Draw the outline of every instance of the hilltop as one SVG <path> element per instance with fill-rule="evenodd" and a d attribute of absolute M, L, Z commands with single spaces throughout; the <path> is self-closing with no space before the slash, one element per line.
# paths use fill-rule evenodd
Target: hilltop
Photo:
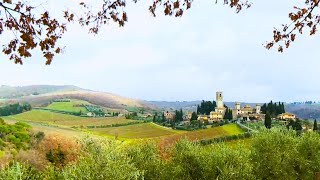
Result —
<path fill-rule="evenodd" d="M 9 101 L 18 102 L 29 102 L 33 106 L 46 106 L 53 100 L 63 98 L 77 99 L 87 101 L 90 103 L 104 107 L 109 108 L 121 110 L 125 110 L 135 108 L 142 108 L 148 110 L 152 110 L 156 108 L 153 104 L 146 101 L 125 97 L 111 93 L 105 92 L 100 92 L 91 90 L 83 89 L 79 87 L 70 85 L 65 86 L 43 85 L 35 85 L 31 86 L 21 86 L 16 87 L 8 86 L 0 86 L 0 97 L 4 100 L 1 102 L 5 103 Z"/>
<path fill-rule="evenodd" d="M 81 88 L 71 85 L 56 86 L 50 85 L 41 85 L 21 86 L 9 86 L 4 85 L 0 86 L 0 98 L 5 99 L 17 98 L 25 96 L 34 95 L 45 94 L 45 93 L 69 91 L 81 90 Z"/>

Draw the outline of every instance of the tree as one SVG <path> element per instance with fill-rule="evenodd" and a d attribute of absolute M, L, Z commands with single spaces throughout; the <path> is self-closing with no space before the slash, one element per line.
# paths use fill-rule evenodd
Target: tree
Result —
<path fill-rule="evenodd" d="M 43 53 L 47 66 L 51 63 L 54 56 L 61 53 L 63 48 L 57 45 L 58 40 L 63 37 L 63 35 L 66 31 L 68 23 L 72 22 L 76 22 L 83 26 L 89 27 L 89 32 L 97 35 L 102 25 L 107 24 L 111 21 L 116 23 L 122 28 L 128 20 L 128 16 L 125 10 L 126 5 L 126 1 L 122 0 L 106 0 L 98 2 L 94 5 L 102 7 L 92 11 L 91 5 L 83 2 L 79 3 L 82 13 L 77 15 L 71 10 L 67 10 L 63 11 L 63 15 L 64 19 L 60 20 L 56 18 L 50 17 L 49 11 L 36 8 L 40 5 L 33 5 L 28 1 L 19 1 L 15 4 L 10 0 L 3 0 L 0 3 L 0 34 L 6 34 L 7 31 L 12 31 L 11 39 L 3 48 L 3 53 L 9 56 L 9 59 L 16 63 L 23 64 L 22 59 L 32 57 L 31 51 L 37 48 Z M 273 39 L 265 44 L 265 48 L 270 49 L 279 43 L 278 51 L 283 53 L 284 47 L 289 48 L 290 44 L 295 41 L 297 33 L 301 34 L 307 28 L 310 35 L 314 35 L 317 31 L 317 27 L 320 23 L 318 10 L 319 0 L 304 0 L 304 7 L 300 7 L 294 6 L 294 12 L 289 12 L 289 23 L 283 25 L 281 29 L 275 28 L 273 31 Z M 173 1 L 163 1 L 157 0 L 150 3 L 149 12 L 156 18 L 156 12 L 159 8 L 163 8 L 163 13 L 168 16 L 181 17 L 185 11 L 191 8 L 193 1 L 189 0 Z M 222 2 L 235 10 L 238 14 L 242 9 L 251 7 L 251 3 L 247 1 L 231 0 L 217 0 L 216 3 Z M 134 0 L 135 4 L 139 1 Z"/>
<path fill-rule="evenodd" d="M 183 113 L 182 109 L 180 109 L 180 113 L 178 114 L 180 114 L 179 121 L 183 121 Z"/>
<path fill-rule="evenodd" d="M 153 122 L 156 122 L 158 119 L 158 113 L 156 111 L 153 117 Z"/>
<path fill-rule="evenodd" d="M 318 130 L 318 126 L 316 118 L 314 121 L 313 131 L 317 131 Z"/>
<path fill-rule="evenodd" d="M 267 105 L 266 103 L 261 106 L 261 110 L 263 114 L 266 114 L 266 112 L 270 112 L 268 113 L 272 116 L 270 117 L 275 117 L 280 114 L 285 112 L 285 109 L 283 101 L 281 104 L 281 102 L 277 103 L 273 103 L 273 101 L 270 101 Z"/>
<path fill-rule="evenodd" d="M 198 117 L 196 113 L 194 111 L 191 116 L 191 121 L 196 120 L 197 120 Z"/>
<path fill-rule="evenodd" d="M 295 122 L 295 125 L 294 130 L 295 130 L 299 131 L 303 129 L 301 123 L 301 121 L 298 117 Z"/>
<path fill-rule="evenodd" d="M 232 110 L 228 108 L 227 108 L 223 119 L 228 120 L 232 120 L 233 119 Z"/>
<path fill-rule="evenodd" d="M 267 129 L 270 129 L 271 128 L 272 120 L 270 115 L 268 111 L 265 116 L 265 119 L 264 124 Z"/>
<path fill-rule="evenodd" d="M 216 103 L 215 101 L 211 102 L 212 101 L 206 101 L 202 100 L 201 104 L 197 106 L 197 113 L 200 114 L 204 114 L 209 115 L 211 111 L 214 111 L 216 107 Z"/>

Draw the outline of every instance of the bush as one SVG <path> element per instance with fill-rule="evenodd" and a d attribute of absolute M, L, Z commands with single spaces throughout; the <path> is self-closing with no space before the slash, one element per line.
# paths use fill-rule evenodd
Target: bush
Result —
<path fill-rule="evenodd" d="M 45 136 L 44 132 L 38 132 L 35 136 L 35 137 L 37 140 L 38 141 L 44 140 L 43 139 Z"/>

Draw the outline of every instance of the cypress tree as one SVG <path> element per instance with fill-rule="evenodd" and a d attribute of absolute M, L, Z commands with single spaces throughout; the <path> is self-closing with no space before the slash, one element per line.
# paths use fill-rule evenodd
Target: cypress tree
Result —
<path fill-rule="evenodd" d="M 164 113 L 162 113 L 162 122 L 165 122 L 166 121 Z"/>
<path fill-rule="evenodd" d="M 183 121 L 183 112 L 181 108 L 180 110 L 180 114 L 179 112 L 180 118 L 179 116 L 179 121 Z"/>
<path fill-rule="evenodd" d="M 194 111 L 191 116 L 191 122 L 193 120 L 197 120 L 198 117 L 196 113 Z"/>
<path fill-rule="evenodd" d="M 272 120 L 269 112 L 267 111 L 266 115 L 265 116 L 265 120 L 264 124 L 267 129 L 270 129 L 271 127 Z"/>
<path fill-rule="evenodd" d="M 314 121 L 313 131 L 317 131 L 318 130 L 318 126 L 316 118 Z"/>

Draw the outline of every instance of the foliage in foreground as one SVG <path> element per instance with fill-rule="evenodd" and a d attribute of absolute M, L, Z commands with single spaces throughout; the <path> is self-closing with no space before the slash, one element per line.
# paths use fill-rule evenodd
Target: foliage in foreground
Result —
<path fill-rule="evenodd" d="M 115 141 L 84 139 L 81 143 L 83 148 L 80 156 L 77 162 L 58 168 L 53 168 L 53 166 L 48 166 L 44 171 L 39 171 L 29 165 L 17 162 L 13 163 L 0 172 L 0 179 L 39 179 L 250 179 L 314 179 L 316 174 L 320 171 L 320 135 L 314 132 L 310 132 L 298 135 L 293 131 L 275 129 L 265 130 L 253 136 L 249 144 L 240 144 L 231 147 L 221 143 L 204 146 L 185 140 L 178 141 L 172 148 L 162 151 L 153 143 L 144 143 L 132 145 L 121 144 Z"/>

